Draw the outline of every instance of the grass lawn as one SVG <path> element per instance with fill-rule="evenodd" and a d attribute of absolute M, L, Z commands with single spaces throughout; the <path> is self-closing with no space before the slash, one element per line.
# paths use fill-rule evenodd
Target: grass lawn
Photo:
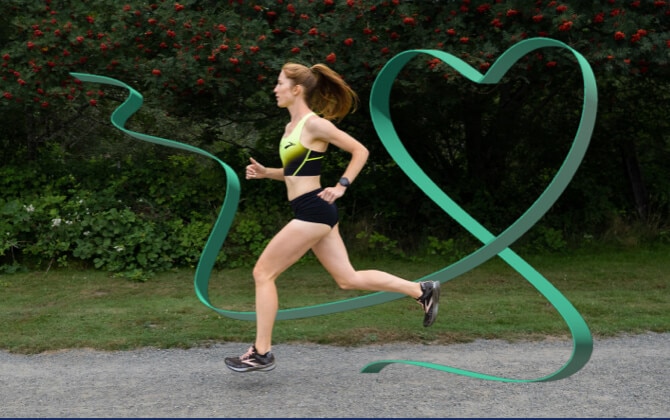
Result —
<path fill-rule="evenodd" d="M 109 350 L 145 347 L 190 347 L 230 341 L 252 342 L 254 335 L 255 323 L 224 318 L 200 303 L 193 290 L 193 269 L 183 269 L 160 274 L 146 282 L 134 282 L 91 270 L 53 270 L 0 276 L 0 317 L 3 325 L 0 331 L 0 349 L 24 353 L 81 347 Z M 421 308 L 412 299 L 406 298 L 364 309 L 312 318 L 276 322 L 274 343 L 307 342 L 349 345 L 396 341 L 430 343 L 464 342 L 480 338 L 495 338 L 511 340 L 569 336 L 568 328 L 556 311 L 522 276 L 497 258 L 443 285 L 443 298 L 437 322 L 430 328 L 423 328 Z M 569 253 L 523 257 L 565 295 L 581 313 L 595 336 L 611 336 L 623 333 L 670 332 L 670 257 L 670 247 L 664 247 L 576 251 Z M 282 308 L 305 306 L 357 296 L 362 293 L 340 290 L 316 261 L 307 257 L 279 278 L 278 284 Z M 216 271 L 210 280 L 210 299 L 219 308 L 253 311 L 254 293 L 250 268 Z M 391 259 L 353 262 L 358 269 L 377 268 L 411 279 L 420 278 L 449 264 L 438 259 L 418 261 Z"/>

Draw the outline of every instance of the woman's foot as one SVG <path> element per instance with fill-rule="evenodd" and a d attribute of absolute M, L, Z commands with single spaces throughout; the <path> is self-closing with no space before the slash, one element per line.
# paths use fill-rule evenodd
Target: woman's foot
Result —
<path fill-rule="evenodd" d="M 225 363 L 227 367 L 236 372 L 261 371 L 268 371 L 272 370 L 276 367 L 274 355 L 270 352 L 268 352 L 264 355 L 260 355 L 256 350 L 255 345 L 252 345 L 244 355 L 237 357 L 229 357 L 225 358 Z"/>
<path fill-rule="evenodd" d="M 425 281 L 420 283 L 423 294 L 417 300 L 422 306 L 425 314 L 423 324 L 425 328 L 432 325 L 437 317 L 440 294 L 440 282 L 436 281 Z"/>

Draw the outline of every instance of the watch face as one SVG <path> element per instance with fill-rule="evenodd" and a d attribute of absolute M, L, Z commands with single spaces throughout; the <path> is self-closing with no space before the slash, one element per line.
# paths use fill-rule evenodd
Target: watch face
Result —
<path fill-rule="evenodd" d="M 346 187 L 348 187 L 350 184 L 349 180 L 345 177 L 342 177 L 339 181 L 340 184 Z"/>

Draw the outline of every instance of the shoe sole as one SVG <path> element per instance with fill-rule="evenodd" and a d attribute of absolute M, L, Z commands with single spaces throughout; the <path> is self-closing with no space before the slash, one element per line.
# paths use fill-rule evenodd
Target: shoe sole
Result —
<path fill-rule="evenodd" d="M 226 364 L 226 368 L 227 367 L 233 371 L 240 373 L 256 371 L 260 371 L 265 372 L 275 369 L 276 365 L 274 363 L 268 366 L 257 366 L 251 367 L 253 366 L 242 368 L 237 368 Z"/>
<path fill-rule="evenodd" d="M 431 310 L 431 315 L 429 319 L 424 319 L 424 324 L 423 322 L 424 327 L 428 327 L 432 325 L 436 319 L 438 314 L 440 294 L 440 283 L 437 281 L 433 281 L 433 290 L 431 298 L 433 302 Z"/>

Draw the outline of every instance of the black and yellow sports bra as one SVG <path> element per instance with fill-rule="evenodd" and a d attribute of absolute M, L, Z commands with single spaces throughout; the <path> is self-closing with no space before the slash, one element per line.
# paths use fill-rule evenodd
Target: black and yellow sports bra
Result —
<path fill-rule="evenodd" d="M 324 153 L 305 148 L 300 142 L 302 130 L 306 121 L 311 115 L 316 115 L 313 113 L 309 113 L 302 118 L 288 136 L 282 137 L 279 147 L 279 152 L 285 176 L 315 176 L 321 174 L 321 167 Z"/>

